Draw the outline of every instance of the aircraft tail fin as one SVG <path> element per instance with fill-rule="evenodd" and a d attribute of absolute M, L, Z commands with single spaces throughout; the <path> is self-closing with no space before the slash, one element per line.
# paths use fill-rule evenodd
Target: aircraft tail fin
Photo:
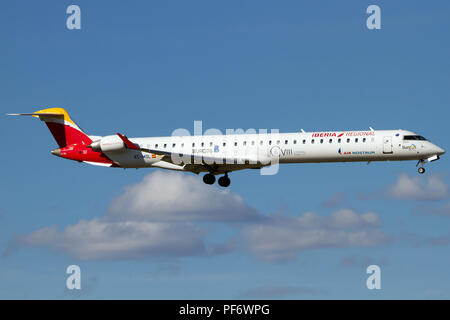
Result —
<path fill-rule="evenodd" d="M 38 118 L 46 123 L 46 124 L 60 148 L 62 148 L 68 145 L 77 143 L 85 145 L 91 144 L 92 142 L 91 138 L 82 131 L 70 117 L 66 110 L 62 108 L 49 108 L 30 113 L 19 113 L 7 114 L 14 116 L 32 116 Z"/>

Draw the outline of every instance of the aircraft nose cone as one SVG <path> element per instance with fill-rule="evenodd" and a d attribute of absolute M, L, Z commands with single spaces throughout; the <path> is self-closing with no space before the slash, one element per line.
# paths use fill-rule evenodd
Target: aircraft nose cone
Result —
<path fill-rule="evenodd" d="M 61 156 L 61 150 L 59 149 L 55 149 L 51 151 L 52 154 L 56 156 Z"/>
<path fill-rule="evenodd" d="M 437 154 L 439 155 L 443 155 L 446 151 L 444 149 L 437 146 L 436 145 L 437 150 Z"/>

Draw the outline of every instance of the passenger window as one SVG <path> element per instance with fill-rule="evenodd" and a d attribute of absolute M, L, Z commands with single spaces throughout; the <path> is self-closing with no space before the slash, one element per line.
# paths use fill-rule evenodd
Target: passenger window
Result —
<path fill-rule="evenodd" d="M 263 145 L 263 141 L 261 139 L 260 144 L 261 145 Z"/>
<path fill-rule="evenodd" d="M 168 147 L 167 146 L 167 144 L 164 144 L 164 148 Z"/>
<path fill-rule="evenodd" d="M 182 143 L 181 145 L 182 149 L 184 147 L 184 143 Z"/>
<path fill-rule="evenodd" d="M 362 142 L 365 143 L 366 142 L 366 138 L 363 138 Z"/>
<path fill-rule="evenodd" d="M 171 146 L 174 148 L 175 148 L 176 144 L 175 143 Z"/>
<path fill-rule="evenodd" d="M 303 140 L 303 144 L 306 144 L 306 140 Z"/>
<path fill-rule="evenodd" d="M 272 141 L 270 139 L 269 141 L 269 145 L 271 145 Z"/>
<path fill-rule="evenodd" d="M 329 139 L 329 143 L 332 143 L 332 139 Z"/>
<path fill-rule="evenodd" d="M 255 141 L 252 141 L 251 144 L 253 147 L 255 145 Z"/>
<path fill-rule="evenodd" d="M 351 142 L 350 141 L 350 138 L 347 138 L 347 143 Z"/>
<path fill-rule="evenodd" d="M 341 138 L 339 138 L 338 141 L 338 143 L 341 143 Z"/>
<path fill-rule="evenodd" d="M 214 146 L 213 145 L 213 142 L 210 142 L 210 147 Z"/>
<path fill-rule="evenodd" d="M 320 143 L 322 144 L 323 143 L 323 139 L 320 139 Z"/>
<path fill-rule="evenodd" d="M 226 145 L 226 143 L 224 141 L 223 144 L 224 148 Z"/>
<path fill-rule="evenodd" d="M 237 146 L 238 143 L 236 142 L 234 142 L 234 146 Z"/>
<path fill-rule="evenodd" d="M 293 140 L 293 144 L 296 144 L 297 142 L 297 140 Z"/>
<path fill-rule="evenodd" d="M 276 144 L 277 143 L 278 146 L 280 144 L 280 140 L 277 140 Z"/>
<path fill-rule="evenodd" d="M 246 141 L 245 142 L 244 140 L 243 145 L 246 146 Z"/>
<path fill-rule="evenodd" d="M 358 138 L 355 138 L 355 143 L 358 143 Z"/>
<path fill-rule="evenodd" d="M 312 139 L 311 142 L 311 144 L 314 144 L 314 139 Z"/>
<path fill-rule="evenodd" d="M 192 147 L 195 147 L 195 143 L 192 143 Z"/>
<path fill-rule="evenodd" d="M 204 142 L 202 142 L 201 145 L 202 148 L 204 146 Z"/>
<path fill-rule="evenodd" d="M 158 148 L 158 144 L 155 144 L 155 148 Z"/>
<path fill-rule="evenodd" d="M 288 144 L 288 140 L 285 140 L 285 144 Z"/>

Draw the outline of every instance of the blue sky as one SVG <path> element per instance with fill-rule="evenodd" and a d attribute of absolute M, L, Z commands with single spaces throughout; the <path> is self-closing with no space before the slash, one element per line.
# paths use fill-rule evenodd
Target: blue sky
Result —
<path fill-rule="evenodd" d="M 262 176 L 256 171 L 233 173 L 229 194 L 214 186 L 206 192 L 200 178 L 188 173 L 167 173 L 156 170 L 127 170 L 92 167 L 51 156 L 56 145 L 45 126 L 37 120 L 2 117 L 0 131 L 3 138 L 0 203 L 0 298 L 221 298 L 351 299 L 356 298 L 449 298 L 450 235 L 449 172 L 447 157 L 428 165 L 426 175 L 418 177 L 414 162 L 286 165 L 275 176 Z M 82 30 L 67 30 L 65 9 L 74 1 L 11 1 L 2 5 L 0 16 L 2 47 L 0 51 L 0 103 L 2 112 L 29 112 L 48 107 L 63 107 L 88 134 L 105 135 L 121 132 L 131 137 L 170 135 L 175 128 L 193 129 L 193 120 L 203 120 L 203 128 L 278 128 L 281 132 L 330 130 L 389 129 L 402 128 L 418 132 L 447 150 L 450 95 L 449 3 L 445 1 L 343 1 L 281 1 L 136 1 L 130 2 L 76 1 L 82 12 Z M 80 243 L 67 240 L 66 227 L 108 221 L 120 198 L 125 219 L 132 219 L 126 189 L 134 186 L 148 197 L 150 206 L 161 196 L 171 197 L 179 184 L 202 194 L 204 206 L 218 206 L 213 213 L 204 208 L 191 220 L 173 207 L 166 210 L 182 221 L 169 222 L 167 239 L 193 240 L 192 252 L 179 252 L 172 247 L 164 254 L 119 251 L 107 258 L 77 255 Z M 369 231 L 370 248 L 345 242 L 300 246 L 291 239 L 305 240 L 301 231 L 290 230 L 289 225 L 309 212 L 320 219 L 321 230 L 333 237 L 332 216 L 344 212 L 360 218 L 367 213 L 376 215 L 376 224 L 352 226 L 358 231 Z M 65 289 L 66 267 L 73 264 L 81 266 L 83 290 L 74 293 Z M 287 244 L 275 246 L 276 259 L 257 248 L 261 245 L 277 243 L 269 231 L 266 238 L 256 231 L 277 225 Z M 382 269 L 382 290 L 366 289 L 366 266 L 377 263 Z M 382 30 L 371 31 L 366 28 L 366 7 L 378 3 L 382 14 Z M 40 230 L 55 237 L 38 245 L 33 237 Z M 249 212 L 255 215 L 244 221 Z M 236 221 L 228 221 L 234 213 Z"/>

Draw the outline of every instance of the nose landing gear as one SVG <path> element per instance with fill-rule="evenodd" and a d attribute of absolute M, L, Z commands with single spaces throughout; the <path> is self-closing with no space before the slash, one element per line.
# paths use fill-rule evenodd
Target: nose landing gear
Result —
<path fill-rule="evenodd" d="M 435 161 L 440 159 L 440 156 L 438 155 L 433 155 L 428 158 L 424 159 L 420 159 L 417 164 L 416 166 L 421 166 L 418 168 L 418 172 L 421 174 L 425 173 L 425 168 L 423 168 L 424 164 L 427 163 Z"/>
<path fill-rule="evenodd" d="M 416 166 L 417 166 L 421 165 L 420 166 L 418 169 L 418 173 L 420 174 L 424 174 L 426 170 L 425 169 L 423 166 L 425 164 L 425 160 L 419 160 Z"/>

